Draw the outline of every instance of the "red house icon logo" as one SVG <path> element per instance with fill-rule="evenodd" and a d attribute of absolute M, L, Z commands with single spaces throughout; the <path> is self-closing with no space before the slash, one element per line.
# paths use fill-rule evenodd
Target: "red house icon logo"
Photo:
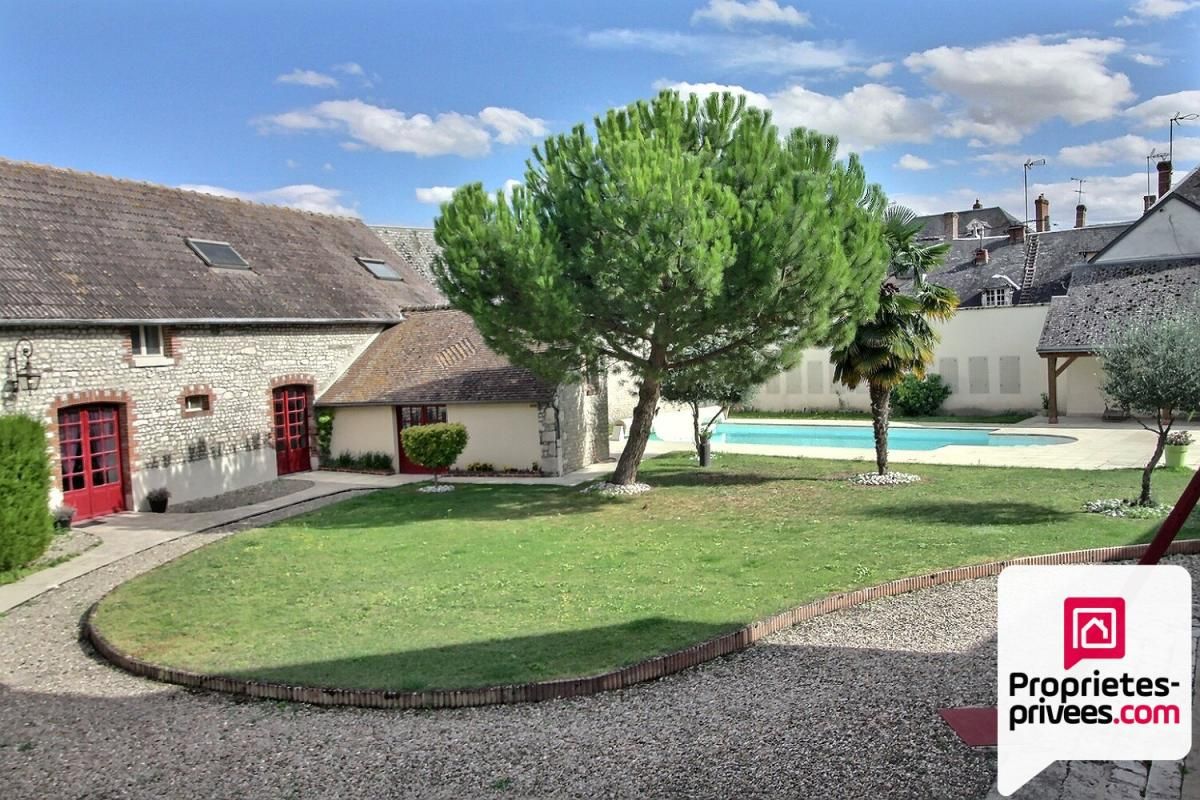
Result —
<path fill-rule="evenodd" d="M 1125 654 L 1125 599 L 1117 597 L 1075 597 L 1064 600 L 1064 668 L 1069 669 L 1083 659 L 1122 659 Z"/>

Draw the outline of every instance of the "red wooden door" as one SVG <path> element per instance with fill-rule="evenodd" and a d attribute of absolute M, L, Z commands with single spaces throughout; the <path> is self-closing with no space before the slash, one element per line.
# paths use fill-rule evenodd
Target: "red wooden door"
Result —
<path fill-rule="evenodd" d="M 420 406 L 397 406 L 398 435 L 400 439 L 398 449 L 400 460 L 400 473 L 431 474 L 433 471 L 411 461 L 404 452 L 402 433 L 405 428 L 414 426 L 437 423 L 442 423 L 447 421 L 446 407 L 441 405 L 424 405 Z"/>
<path fill-rule="evenodd" d="M 111 405 L 96 405 L 67 409 L 59 412 L 58 429 L 64 503 L 76 508 L 76 521 L 125 510 L 125 495 L 122 471 L 122 438 L 118 407 Z"/>
<path fill-rule="evenodd" d="M 304 386 L 287 386 L 275 390 L 273 397 L 274 431 L 278 476 L 311 470 L 309 431 L 309 389 Z"/>

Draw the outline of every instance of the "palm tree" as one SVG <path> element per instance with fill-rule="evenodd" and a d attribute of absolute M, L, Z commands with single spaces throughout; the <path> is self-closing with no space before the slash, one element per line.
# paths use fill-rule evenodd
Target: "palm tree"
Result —
<path fill-rule="evenodd" d="M 862 382 L 867 382 L 870 398 L 878 473 L 886 476 L 888 469 L 887 439 L 892 389 L 911 373 L 923 379 L 940 337 L 932 323 L 951 318 L 958 304 L 958 298 L 951 289 L 926 282 L 925 275 L 940 263 L 949 248 L 947 244 L 924 245 L 916 239 L 922 227 L 911 209 L 892 205 L 885 215 L 885 234 L 890 250 L 888 274 L 880 288 L 880 303 L 876 315 L 869 321 L 858 325 L 851 341 L 832 350 L 831 361 L 835 367 L 834 379 L 854 390 Z M 912 293 L 903 292 L 899 278 L 913 278 Z"/>

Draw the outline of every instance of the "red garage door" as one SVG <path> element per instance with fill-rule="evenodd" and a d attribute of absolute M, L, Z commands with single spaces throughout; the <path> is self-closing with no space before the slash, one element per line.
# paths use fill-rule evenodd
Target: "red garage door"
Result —
<path fill-rule="evenodd" d="M 122 471 L 122 432 L 120 428 L 119 407 L 112 405 L 95 405 L 67 409 L 59 412 L 58 429 L 64 502 L 76 509 L 76 521 L 125 510 L 125 495 Z"/>
<path fill-rule="evenodd" d="M 309 388 L 305 386 L 287 386 L 274 390 L 273 402 L 275 445 L 277 456 L 277 474 L 282 475 L 311 470 L 309 432 Z"/>

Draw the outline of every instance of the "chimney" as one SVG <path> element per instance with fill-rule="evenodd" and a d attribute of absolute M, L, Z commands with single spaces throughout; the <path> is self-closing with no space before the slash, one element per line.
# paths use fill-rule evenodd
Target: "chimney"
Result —
<path fill-rule="evenodd" d="M 944 232 L 944 236 L 947 241 L 953 240 L 958 238 L 958 216 L 957 212 L 945 212 L 943 216 Z"/>
<path fill-rule="evenodd" d="M 980 210 L 983 208 L 981 203 L 979 199 L 977 198 L 974 203 L 972 207 L 973 210 Z"/>
<path fill-rule="evenodd" d="M 1172 174 L 1172 163 L 1168 159 L 1157 163 L 1158 177 L 1158 197 L 1160 198 L 1167 194 L 1171 188 Z"/>
<path fill-rule="evenodd" d="M 1049 207 L 1049 202 L 1044 196 L 1044 194 L 1040 194 L 1035 201 L 1035 219 L 1036 223 L 1035 227 L 1037 232 L 1042 232 L 1050 230 Z"/>
<path fill-rule="evenodd" d="M 1020 244 L 1025 242 L 1027 230 L 1025 224 L 1015 224 L 1008 227 L 1007 232 L 1011 244 Z"/>
<path fill-rule="evenodd" d="M 1154 204 L 1156 200 L 1156 196 L 1152 194 L 1148 194 L 1143 196 L 1144 206 L 1144 211 L 1149 211 Z"/>
<path fill-rule="evenodd" d="M 988 250 L 981 247 L 975 251 L 975 256 L 974 261 L 975 265 L 980 266 L 985 265 L 989 263 L 990 255 Z"/>
<path fill-rule="evenodd" d="M 1086 205 L 1081 203 L 1076 206 L 1076 213 L 1075 228 L 1082 228 L 1086 226 L 1086 219 L 1087 209 Z"/>

